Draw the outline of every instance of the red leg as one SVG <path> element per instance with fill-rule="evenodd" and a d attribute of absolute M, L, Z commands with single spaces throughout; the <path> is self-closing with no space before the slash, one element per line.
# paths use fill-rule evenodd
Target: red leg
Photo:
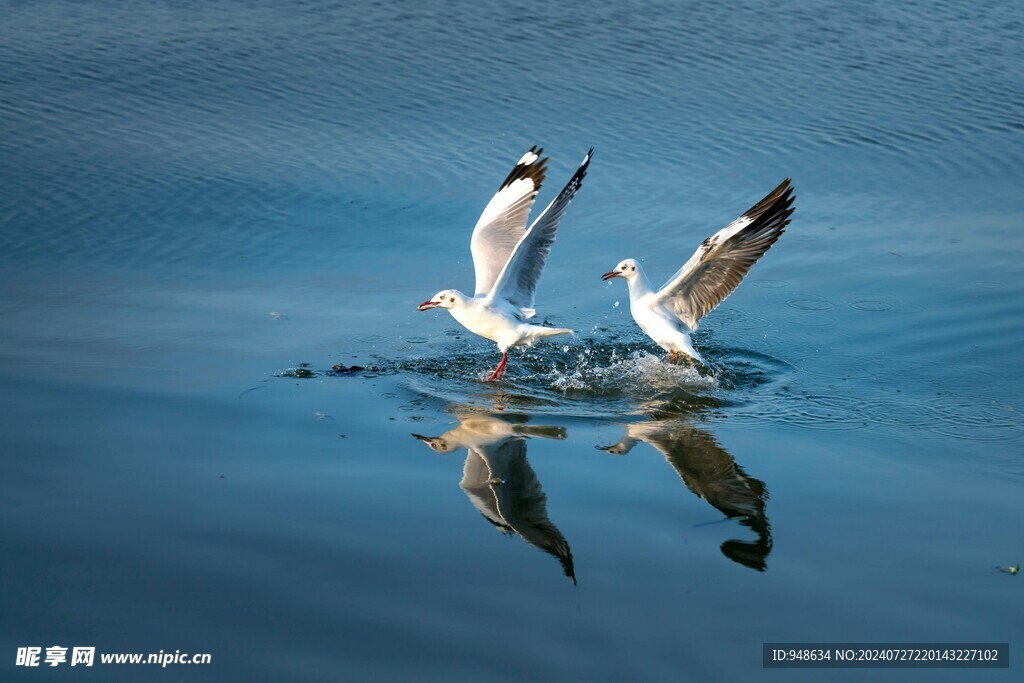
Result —
<path fill-rule="evenodd" d="M 493 381 L 499 377 L 503 372 L 506 366 L 508 358 L 507 352 L 503 352 L 502 360 L 492 374 L 488 377 L 487 381 Z"/>

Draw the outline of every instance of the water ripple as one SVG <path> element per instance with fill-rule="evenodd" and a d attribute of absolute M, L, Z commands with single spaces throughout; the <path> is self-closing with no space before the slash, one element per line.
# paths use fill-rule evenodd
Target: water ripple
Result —
<path fill-rule="evenodd" d="M 258 0 L 243 14 L 223 5 L 193 5 L 174 15 L 157 3 L 142 3 L 113 22 L 103 8 L 56 1 L 42 14 L 23 4 L 8 8 L 1 44 L 0 205 L 5 206 L 0 251 L 21 260 L 61 258 L 142 267 L 259 259 L 294 264 L 328 258 L 350 245 L 351 226 L 374 226 L 373 239 L 397 235 L 401 207 L 386 205 L 392 193 L 430 202 L 429 216 L 444 208 L 477 212 L 504 158 L 540 137 L 616 150 L 616 188 L 608 187 L 607 206 L 621 205 L 621 197 L 661 197 L 677 190 L 680 169 L 702 169 L 687 176 L 691 194 L 701 194 L 739 166 L 831 174 L 866 191 L 886 182 L 883 172 L 918 178 L 927 186 L 969 178 L 1011 178 L 1022 163 L 1018 114 L 1024 104 L 1013 69 L 997 67 L 1019 60 L 1014 14 L 1006 3 L 963 17 L 952 3 L 872 8 L 833 2 L 822 12 L 792 11 L 770 42 L 763 39 L 763 26 L 777 24 L 776 5 L 749 1 L 741 13 L 703 2 L 630 13 L 607 3 L 569 14 L 547 3 L 484 9 L 470 2 L 415 8 L 361 1 L 289 8 Z M 303 250 L 304 238 L 323 229 L 331 238 L 315 240 L 324 249 Z M 636 218 L 667 218 L 651 201 Z M 720 188 L 721 205 L 747 200 Z M 648 235 L 650 220 L 641 220 L 636 235 Z"/>

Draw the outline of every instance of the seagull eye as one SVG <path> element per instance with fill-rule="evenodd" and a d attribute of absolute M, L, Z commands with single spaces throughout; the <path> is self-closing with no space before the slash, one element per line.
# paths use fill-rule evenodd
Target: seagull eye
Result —
<path fill-rule="evenodd" d="M 635 267 L 631 267 L 631 270 L 635 271 Z"/>

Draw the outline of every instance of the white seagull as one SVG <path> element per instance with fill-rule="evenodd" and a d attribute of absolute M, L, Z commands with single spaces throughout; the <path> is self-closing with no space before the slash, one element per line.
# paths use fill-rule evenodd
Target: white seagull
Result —
<path fill-rule="evenodd" d="M 697 329 L 699 320 L 724 300 L 738 285 L 749 270 L 779 238 L 790 221 L 794 196 L 790 179 L 786 179 L 774 190 L 744 214 L 714 235 L 705 239 L 690 259 L 659 290 L 654 290 L 640 264 L 635 259 L 626 259 L 601 277 L 605 281 L 618 277 L 624 278 L 628 283 L 631 313 L 637 324 L 651 339 L 668 352 L 673 362 L 679 353 L 704 363 L 703 359 L 690 342 L 690 335 Z"/>
<path fill-rule="evenodd" d="M 578 169 L 565 187 L 527 230 L 526 221 L 545 175 L 547 158 L 541 158 L 542 149 L 532 147 L 517 163 L 485 208 L 473 231 L 471 249 L 476 275 L 475 295 L 470 297 L 457 290 L 449 289 L 441 291 L 417 307 L 421 311 L 437 307 L 446 308 L 458 322 L 470 331 L 495 342 L 502 353 L 502 360 L 487 381 L 497 379 L 506 368 L 509 347 L 531 346 L 537 339 L 573 333 L 570 329 L 539 326 L 525 323 L 534 316 L 534 293 L 561 219 L 585 176 L 593 151 L 589 151 Z"/>

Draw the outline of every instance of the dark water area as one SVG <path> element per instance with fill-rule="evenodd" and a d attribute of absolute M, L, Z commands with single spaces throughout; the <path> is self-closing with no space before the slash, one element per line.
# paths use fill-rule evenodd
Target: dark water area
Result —
<path fill-rule="evenodd" d="M 1024 8 L 1018 3 L 688 3 L 5 3 L 0 37 L 0 561 L 2 680 L 345 680 L 792 680 L 795 672 L 761 669 L 762 642 L 1010 642 L 1010 670 L 872 670 L 872 681 L 1015 680 L 1024 641 L 1024 577 L 995 569 L 1024 561 L 1022 382 L 1024 215 Z M 418 313 L 415 305 L 444 288 L 472 288 L 469 236 L 479 213 L 515 160 L 534 143 L 552 155 L 543 206 L 593 145 L 591 172 L 562 225 L 538 291 L 538 318 L 577 332 L 512 355 L 504 381 L 483 383 L 500 354 L 442 312 Z M 711 370 L 674 366 L 633 324 L 623 283 L 599 281 L 622 258 L 637 258 L 660 283 L 703 241 L 787 177 L 795 179 L 796 212 L 786 234 L 694 336 Z M 211 652 L 211 665 L 28 668 L 13 666 L 19 646 L 95 646 L 98 652 Z M 862 671 L 818 670 L 813 680 L 863 680 Z"/>

